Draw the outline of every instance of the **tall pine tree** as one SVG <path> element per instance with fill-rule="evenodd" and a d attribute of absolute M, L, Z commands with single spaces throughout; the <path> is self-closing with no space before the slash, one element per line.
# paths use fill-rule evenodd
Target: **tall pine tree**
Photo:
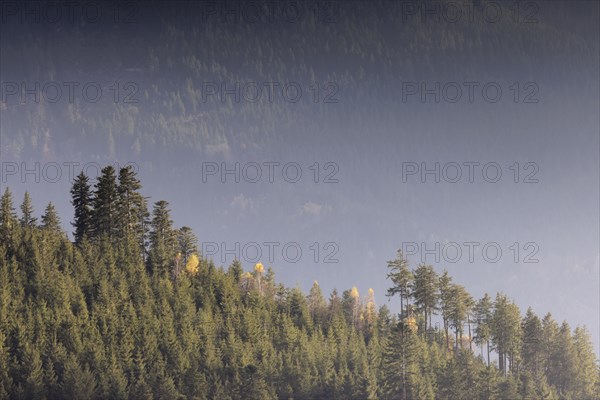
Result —
<path fill-rule="evenodd" d="M 72 224 L 75 229 L 74 236 L 75 242 L 79 244 L 86 236 L 88 239 L 92 237 L 93 223 L 93 198 L 89 183 L 89 179 L 82 171 L 74 180 L 71 190 L 71 194 L 72 198 L 71 202 L 74 208 L 74 212 L 75 216 Z"/>
<path fill-rule="evenodd" d="M 149 267 L 153 273 L 165 276 L 169 273 L 175 264 L 176 246 L 176 238 L 172 226 L 172 221 L 170 216 L 169 203 L 163 200 L 154 203 L 153 215 L 151 223 Z"/>
<path fill-rule="evenodd" d="M 26 190 L 22 204 L 20 205 L 21 215 L 20 224 L 24 227 L 30 227 L 34 226 L 37 220 L 38 219 L 33 216 L 34 212 L 32 202 L 29 194 Z"/>
<path fill-rule="evenodd" d="M 118 193 L 116 180 L 115 169 L 109 165 L 101 170 L 101 174 L 95 186 L 93 207 L 94 227 L 94 236 L 99 237 L 105 235 L 113 240 L 117 240 L 119 236 L 118 233 Z"/>
<path fill-rule="evenodd" d="M 52 202 L 49 202 L 45 209 L 44 213 L 41 218 L 42 228 L 50 231 L 54 233 L 61 233 L 61 223 L 60 219 Z"/>

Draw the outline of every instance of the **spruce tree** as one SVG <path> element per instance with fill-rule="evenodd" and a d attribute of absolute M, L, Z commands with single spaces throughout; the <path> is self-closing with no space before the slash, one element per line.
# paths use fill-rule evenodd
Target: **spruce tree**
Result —
<path fill-rule="evenodd" d="M 43 398 L 45 394 L 45 391 L 43 375 L 43 368 L 41 358 L 38 350 L 29 346 L 26 349 L 25 365 L 26 369 L 26 375 L 24 389 L 26 398 L 34 399 Z"/>
<path fill-rule="evenodd" d="M 71 193 L 72 198 L 71 202 L 74 208 L 74 212 L 75 216 L 72 224 L 75 229 L 74 236 L 76 244 L 80 244 L 84 237 L 91 238 L 93 231 L 93 198 L 90 187 L 88 178 L 82 171 L 74 180 L 70 193 Z"/>
<path fill-rule="evenodd" d="M 555 382 L 555 386 L 560 394 L 569 393 L 575 390 L 577 374 L 577 352 L 569 324 L 565 321 L 561 326 L 554 345 L 556 350 L 554 361 L 556 364 L 556 368 L 560 371 Z"/>
<path fill-rule="evenodd" d="M 22 204 L 20 206 L 21 213 L 21 217 L 19 221 L 22 227 L 30 227 L 34 226 L 37 220 L 38 219 L 33 216 L 34 212 L 32 202 L 29 194 L 26 190 Z"/>
<path fill-rule="evenodd" d="M 474 303 L 472 298 L 470 295 L 462 285 L 452 284 L 450 287 L 450 301 L 448 305 L 448 313 L 450 324 L 455 330 L 456 349 L 463 347 L 462 339 L 465 321 L 467 323 L 468 316 Z"/>
<path fill-rule="evenodd" d="M 576 398 L 593 398 L 595 394 L 600 394 L 595 392 L 595 388 L 600 384 L 599 380 L 598 371 L 599 366 L 596 365 L 594 349 L 589 333 L 585 327 L 577 327 L 574 332 L 573 338 L 576 355 L 576 373 L 574 393 Z"/>
<path fill-rule="evenodd" d="M 2 329 L 0 329 L 0 398 L 4 399 L 8 399 L 12 388 L 13 382 L 11 376 L 9 357 L 10 357 L 8 349 L 5 345 L 5 335 Z M 0 318 L 3 321 L 1 325 L 4 325 L 5 318 Z"/>
<path fill-rule="evenodd" d="M 13 228 L 17 220 L 17 217 L 14 209 L 12 193 L 8 187 L 7 187 L 4 192 L 0 199 L 0 226 L 3 230 L 7 231 Z"/>
<path fill-rule="evenodd" d="M 195 253 L 198 253 L 198 240 L 190 227 L 184 226 L 178 230 L 177 234 L 177 238 L 179 246 L 179 251 L 181 252 L 183 263 L 185 266 L 190 256 Z"/>
<path fill-rule="evenodd" d="M 431 327 L 431 321 L 433 313 L 437 308 L 439 294 L 438 293 L 438 277 L 432 266 L 423 264 L 421 264 L 413 271 L 414 279 L 412 286 L 412 296 L 418 311 L 422 313 L 424 318 L 424 329 L 423 336 L 429 333 L 428 329 Z"/>
<path fill-rule="evenodd" d="M 236 259 L 232 263 L 228 270 L 228 273 L 233 276 L 235 282 L 239 284 L 243 271 L 243 269 L 240 261 Z"/>
<path fill-rule="evenodd" d="M 61 233 L 61 222 L 59 217 L 53 204 L 49 202 L 45 209 L 44 213 L 41 218 L 42 228 L 55 233 Z"/>
<path fill-rule="evenodd" d="M 0 243 L 5 244 L 8 251 L 8 255 L 12 254 L 14 243 L 12 239 L 16 238 L 15 229 L 18 223 L 17 217 L 14 208 L 12 194 L 8 186 L 0 198 Z"/>
<path fill-rule="evenodd" d="M 561 372 L 558 364 L 559 354 L 559 350 L 556 344 L 558 340 L 559 332 L 559 326 L 553 318 L 551 314 L 547 313 L 542 320 L 542 343 L 544 354 L 543 360 L 544 368 L 549 384 L 555 386 L 559 379 Z"/>
<path fill-rule="evenodd" d="M 401 313 L 405 313 L 405 307 L 408 306 L 408 302 L 410 294 L 411 284 L 414 278 L 413 275 L 408 266 L 408 261 L 404 256 L 401 250 L 398 250 L 396 259 L 387 262 L 389 271 L 387 276 L 392 282 L 393 286 L 388 289 L 387 296 L 393 296 L 398 294 L 400 298 L 401 308 Z"/>
<path fill-rule="evenodd" d="M 419 339 L 415 332 L 405 324 L 399 323 L 396 328 L 391 331 L 384 352 L 383 368 L 384 372 L 383 383 L 383 399 L 397 399 L 406 400 L 417 398 L 415 393 L 416 385 L 420 377 L 420 371 L 418 363 L 419 352 L 421 348 Z"/>
<path fill-rule="evenodd" d="M 119 173 L 117 215 L 117 228 L 121 237 L 126 237 L 130 235 L 134 235 L 139 243 L 143 244 L 145 233 L 145 220 L 148 214 L 146 200 L 139 192 L 142 186 L 132 166 L 128 166 L 120 169 Z"/>
<path fill-rule="evenodd" d="M 95 187 L 93 206 L 94 236 L 99 237 L 105 235 L 112 240 L 118 240 L 118 205 L 118 193 L 116 180 L 115 169 L 109 165 L 101 170 L 101 174 Z"/>
<path fill-rule="evenodd" d="M 477 302 L 474 308 L 474 317 L 476 325 L 475 332 L 475 342 L 482 348 L 484 344 L 486 345 L 487 355 L 487 365 L 490 366 L 490 344 L 492 324 L 492 316 L 493 318 L 492 309 L 493 305 L 491 297 L 486 292 L 483 297 Z"/>
<path fill-rule="evenodd" d="M 528 309 L 522 323 L 523 338 L 521 355 L 522 353 L 522 365 L 523 369 L 530 372 L 533 379 L 541 379 L 540 375 L 543 371 L 543 349 L 542 326 L 541 320 L 535 314 L 530 307 Z"/>
<path fill-rule="evenodd" d="M 444 270 L 442 275 L 439 279 L 440 307 L 441 314 L 443 323 L 444 333 L 446 342 L 445 347 L 445 351 L 450 348 L 449 339 L 450 308 L 450 305 L 452 301 L 452 289 L 451 291 L 452 278 L 449 276 L 448 271 Z"/>
<path fill-rule="evenodd" d="M 170 272 L 175 265 L 176 245 L 176 240 L 172 225 L 172 221 L 170 216 L 169 203 L 163 200 L 154 203 L 153 215 L 151 223 L 149 267 L 153 273 L 165 276 Z"/>
<path fill-rule="evenodd" d="M 492 321 L 491 338 L 499 357 L 499 369 L 505 376 L 508 370 L 513 370 L 520 354 L 522 336 L 521 329 L 521 320 L 519 308 L 514 303 L 510 302 L 506 295 L 498 293 L 495 301 Z"/>

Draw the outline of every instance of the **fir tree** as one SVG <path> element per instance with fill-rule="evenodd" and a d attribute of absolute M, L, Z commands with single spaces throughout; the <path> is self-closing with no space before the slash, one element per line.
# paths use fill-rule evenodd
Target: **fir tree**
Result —
<path fill-rule="evenodd" d="M 122 237 L 128 237 L 132 235 L 136 238 L 137 242 L 142 246 L 144 242 L 147 229 L 146 228 L 148 213 L 146 200 L 139 192 L 142 186 L 132 166 L 128 166 L 120 169 L 119 173 L 117 193 L 118 191 L 117 212 L 117 230 Z"/>
<path fill-rule="evenodd" d="M 155 203 L 153 213 L 151 224 L 152 229 L 150 235 L 150 256 L 149 260 L 150 270 L 158 274 L 165 275 L 170 272 L 175 264 L 176 248 L 176 240 L 172 225 L 172 221 L 170 217 L 169 203 L 162 200 Z"/>
<path fill-rule="evenodd" d="M 59 217 L 53 204 L 49 202 L 45 209 L 44 213 L 41 218 L 42 228 L 54 233 L 59 233 L 62 231 L 61 226 L 60 217 Z"/>
<path fill-rule="evenodd" d="M 474 317 L 476 325 L 475 334 L 475 342 L 482 347 L 485 343 L 487 352 L 487 365 L 490 366 L 490 344 L 492 324 L 492 320 L 493 316 L 492 311 L 493 306 L 491 297 L 486 292 L 483 297 L 477 302 L 474 308 Z"/>
<path fill-rule="evenodd" d="M 408 306 L 408 302 L 410 295 L 411 284 L 414 278 L 413 275 L 408 266 L 408 261 L 403 255 L 401 250 L 398 250 L 396 259 L 388 262 L 388 268 L 390 271 L 386 277 L 392 281 L 393 285 L 388 291 L 387 296 L 399 295 L 401 304 L 401 313 L 405 313 L 405 305 Z"/>
<path fill-rule="evenodd" d="M 184 226 L 178 230 L 177 234 L 177 238 L 179 246 L 179 251 L 181 252 L 184 265 L 187 264 L 189 257 L 193 254 L 198 252 L 198 240 L 190 227 Z"/>
<path fill-rule="evenodd" d="M 26 190 L 22 204 L 20 206 L 21 214 L 21 218 L 19 221 L 22 227 L 30 227 L 34 226 L 37 220 L 38 219 L 33 216 L 34 212 L 32 202 L 29 194 Z"/>
<path fill-rule="evenodd" d="M 0 199 L 0 226 L 5 233 L 10 232 L 14 226 L 17 220 L 17 217 L 14 210 L 12 193 L 8 187 L 7 187 L 4 192 Z"/>
<path fill-rule="evenodd" d="M 448 271 L 444 270 L 442 275 L 439 279 L 440 307 L 443 324 L 446 343 L 445 350 L 450 348 L 449 337 L 450 311 L 453 298 L 452 297 L 452 278 L 449 276 Z"/>
<path fill-rule="evenodd" d="M 438 293 L 438 277 L 432 266 L 421 264 L 414 271 L 414 281 L 412 287 L 412 296 L 418 311 L 423 314 L 424 330 L 424 334 L 428 334 L 428 328 L 431 327 L 431 320 L 433 313 L 437 308 L 439 294 Z"/>
<path fill-rule="evenodd" d="M 118 215 L 119 200 L 115 173 L 115 169 L 109 165 L 101 170 L 101 174 L 95 187 L 93 206 L 94 230 L 94 236 L 99 237 L 105 235 L 114 241 L 119 238 L 118 224 L 119 214 Z"/>
<path fill-rule="evenodd" d="M 81 243 L 84 237 L 91 238 L 92 234 L 93 220 L 93 199 L 88 178 L 82 171 L 74 180 L 71 190 L 71 194 L 72 198 L 71 202 L 74 208 L 75 218 L 72 224 L 75 228 L 74 237 L 77 244 Z"/>

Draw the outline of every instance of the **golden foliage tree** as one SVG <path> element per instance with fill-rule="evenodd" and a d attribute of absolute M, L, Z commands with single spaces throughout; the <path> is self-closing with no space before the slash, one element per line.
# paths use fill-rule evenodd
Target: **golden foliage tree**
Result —
<path fill-rule="evenodd" d="M 187 272 L 191 274 L 191 275 L 195 275 L 198 273 L 199 267 L 199 260 L 198 256 L 194 253 L 189 257 L 185 267 Z"/>

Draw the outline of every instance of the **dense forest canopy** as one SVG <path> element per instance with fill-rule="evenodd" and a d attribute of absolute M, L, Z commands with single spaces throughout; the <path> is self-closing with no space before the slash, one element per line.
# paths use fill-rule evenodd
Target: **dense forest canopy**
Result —
<path fill-rule="evenodd" d="M 600 399 L 600 371 L 586 327 L 571 328 L 567 322 L 557 323 L 549 313 L 540 318 L 530 307 L 524 316 L 508 294 L 499 293 L 476 299 L 447 273 L 424 264 L 411 267 L 401 252 L 388 265 L 390 307 L 377 307 L 373 290 L 362 296 L 356 287 L 325 296 L 316 280 L 308 294 L 276 282 L 273 271 L 259 262 L 246 272 L 238 260 L 227 266 L 217 266 L 198 252 L 198 239 L 189 227 L 174 228 L 168 202 L 156 201 L 150 211 L 135 172 L 129 167 L 117 170 L 108 165 L 93 187 L 84 173 L 79 174 L 72 185 L 74 243 L 68 240 L 53 204 L 48 204 L 39 220 L 27 193 L 17 213 L 10 189 L 5 190 L 0 200 L 0 398 L 29 399 L 159 398 L 234 399 Z"/>

